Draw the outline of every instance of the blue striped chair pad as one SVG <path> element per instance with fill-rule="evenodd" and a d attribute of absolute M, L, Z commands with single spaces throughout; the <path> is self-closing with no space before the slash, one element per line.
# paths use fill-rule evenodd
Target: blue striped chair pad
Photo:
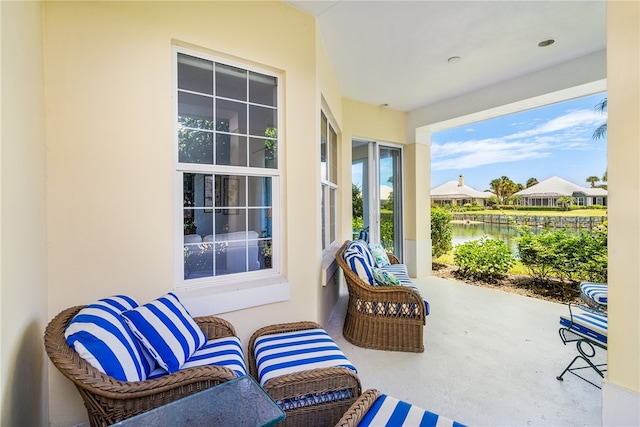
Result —
<path fill-rule="evenodd" d="M 430 311 L 430 307 L 428 301 L 422 297 L 421 293 L 417 287 L 412 283 L 407 272 L 405 264 L 391 264 L 386 266 L 382 267 L 383 270 L 393 274 L 397 278 L 399 279 L 402 284 L 411 288 L 416 291 L 420 295 L 424 302 L 425 306 L 426 315 L 429 315 Z M 403 312 L 407 312 L 409 308 L 405 307 L 404 308 Z M 415 306 L 413 309 L 415 310 Z"/>
<path fill-rule="evenodd" d="M 142 381 L 146 379 L 156 363 L 141 346 L 121 317 L 121 312 L 132 309 L 138 306 L 137 302 L 132 298 L 124 295 L 118 295 L 102 299 L 83 308 L 69 323 L 65 331 L 65 337 L 68 344 L 84 359 L 91 365 L 100 371 L 120 381 Z"/>
<path fill-rule="evenodd" d="M 580 285 L 581 292 L 585 295 L 590 299 L 598 304 L 603 305 L 607 305 L 608 297 L 608 286 L 607 284 L 592 282 L 582 282 Z"/>
<path fill-rule="evenodd" d="M 355 368 L 325 330 L 318 328 L 262 336 L 256 339 L 253 349 L 255 356 L 259 385 L 264 386 L 270 379 L 291 373 L 320 368 L 335 367 L 345 367 L 357 372 Z"/>
<path fill-rule="evenodd" d="M 607 346 L 607 338 L 608 326 L 607 317 L 602 315 L 597 314 L 574 307 L 572 310 L 572 315 L 560 315 L 560 324 L 571 331 L 579 335 Z"/>
<path fill-rule="evenodd" d="M 185 369 L 193 367 L 213 365 L 218 366 L 223 366 L 233 370 L 240 376 L 246 375 L 247 371 L 243 355 L 242 346 L 239 337 L 226 337 L 207 341 L 205 345 L 194 353 L 184 364 L 180 369 Z M 160 367 L 151 373 L 149 377 L 151 379 L 160 377 L 169 373 L 165 370 Z"/>
<path fill-rule="evenodd" d="M 375 427 L 380 427 L 384 426 L 389 427 L 403 426 L 408 427 L 448 427 L 446 426 L 464 427 L 464 425 L 420 408 L 404 401 L 382 394 L 376 400 L 363 417 L 361 421 L 358 425 L 362 427 L 370 426 Z"/>

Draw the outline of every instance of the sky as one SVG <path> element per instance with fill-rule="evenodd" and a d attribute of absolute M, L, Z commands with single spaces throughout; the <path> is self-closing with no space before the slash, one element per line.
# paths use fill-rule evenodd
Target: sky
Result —
<path fill-rule="evenodd" d="M 607 169 L 607 138 L 595 140 L 591 136 L 597 127 L 606 121 L 606 117 L 593 108 L 608 95 L 604 92 L 593 95 L 446 130 L 432 134 L 431 161 L 431 189 L 435 188 L 449 181 L 457 181 L 460 174 L 464 175 L 465 184 L 479 191 L 489 190 L 490 181 L 505 175 L 514 182 L 525 185 L 529 178 L 535 178 L 540 182 L 554 175 L 581 186 L 591 186 L 586 180 L 590 175 L 602 178 Z"/>

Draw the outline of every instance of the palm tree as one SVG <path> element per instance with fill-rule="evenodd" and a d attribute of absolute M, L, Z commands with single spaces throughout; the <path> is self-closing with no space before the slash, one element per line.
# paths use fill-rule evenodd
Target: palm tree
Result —
<path fill-rule="evenodd" d="M 571 196 L 563 196 L 558 198 L 557 202 L 566 210 L 568 210 L 571 204 L 575 202 L 575 197 Z"/>
<path fill-rule="evenodd" d="M 596 139 L 594 140 L 605 138 L 607 133 L 607 124 L 606 122 L 601 125 L 593 132 L 592 139 Z M 595 106 L 594 110 L 598 112 L 604 116 L 607 112 L 607 98 L 605 98 Z"/>
<path fill-rule="evenodd" d="M 594 188 L 596 182 L 600 181 L 600 178 L 596 176 L 589 176 L 586 180 L 586 182 L 590 182 L 591 184 L 591 188 Z"/>
<path fill-rule="evenodd" d="M 515 183 L 506 176 L 502 176 L 501 178 L 496 178 L 490 182 L 490 187 L 493 193 L 498 197 L 499 203 L 505 204 L 509 196 L 518 191 Z"/>
<path fill-rule="evenodd" d="M 529 178 L 526 182 L 526 188 L 528 188 L 539 183 L 539 182 L 536 178 L 532 177 L 533 178 Z"/>

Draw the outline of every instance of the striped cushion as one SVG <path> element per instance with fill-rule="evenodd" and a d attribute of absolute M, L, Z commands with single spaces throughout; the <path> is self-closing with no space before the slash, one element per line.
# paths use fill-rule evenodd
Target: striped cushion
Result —
<path fill-rule="evenodd" d="M 144 381 L 152 369 L 153 361 L 143 350 L 129 328 L 122 319 L 120 313 L 138 306 L 137 302 L 131 297 L 120 295 L 102 299 L 85 307 L 74 317 L 65 330 L 65 337 L 68 344 L 75 349 L 77 353 L 91 365 L 103 373 L 121 381 Z"/>
<path fill-rule="evenodd" d="M 607 305 L 608 297 L 608 286 L 607 284 L 592 282 L 584 282 L 580 284 L 581 292 L 585 295 L 590 299 L 598 304 L 603 305 Z"/>
<path fill-rule="evenodd" d="M 430 311 L 430 307 L 428 301 L 422 297 L 420 291 L 411 281 L 407 272 L 405 264 L 391 264 L 382 268 L 383 270 L 388 272 L 392 274 L 404 285 L 416 291 L 420 295 L 424 302 L 426 315 L 429 315 Z M 412 311 L 411 307 L 408 308 L 405 303 L 401 308 L 401 312 L 407 314 L 411 313 L 413 311 L 417 313 L 414 306 Z"/>
<path fill-rule="evenodd" d="M 207 341 L 205 345 L 194 353 L 184 364 L 181 369 L 185 369 L 194 367 L 211 365 L 222 366 L 226 367 L 236 372 L 238 376 L 243 376 L 247 374 L 241 343 L 239 337 L 227 337 Z M 161 368 L 154 371 L 148 377 L 152 379 L 168 374 L 164 369 Z"/>
<path fill-rule="evenodd" d="M 270 379 L 291 373 L 320 368 L 335 367 L 346 367 L 356 372 L 355 368 L 325 330 L 318 328 L 262 336 L 256 339 L 253 350 L 255 355 L 259 383 L 263 387 Z"/>
<path fill-rule="evenodd" d="M 464 425 L 420 408 L 404 401 L 382 394 L 373 404 L 369 409 L 359 424 L 360 427 L 367 426 L 374 426 L 379 427 L 383 426 L 392 427 L 390 426 L 443 427 L 451 426 L 460 427 L 464 427 Z"/>
<path fill-rule="evenodd" d="M 356 273 L 360 279 L 371 285 L 375 283 L 373 272 L 374 260 L 370 252 L 367 244 L 363 241 L 358 240 L 356 241 L 352 241 L 345 251 L 344 254 L 344 259 L 350 267 L 352 271 Z"/>
<path fill-rule="evenodd" d="M 560 315 L 560 324 L 575 333 L 589 339 L 600 343 L 606 346 L 607 344 L 607 330 L 608 326 L 607 317 L 602 315 L 596 314 L 573 306 L 572 311 L 572 315 Z"/>
<path fill-rule="evenodd" d="M 178 371 L 191 356 L 207 342 L 206 336 L 174 294 L 170 292 L 164 296 L 135 309 L 122 313 L 127 323 L 135 335 L 163 369 L 171 373 Z"/>

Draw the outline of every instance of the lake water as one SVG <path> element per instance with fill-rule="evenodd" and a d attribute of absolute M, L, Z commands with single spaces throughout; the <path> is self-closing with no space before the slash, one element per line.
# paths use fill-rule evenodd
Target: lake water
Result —
<path fill-rule="evenodd" d="M 452 242 L 454 247 L 459 244 L 474 240 L 478 240 L 484 235 L 503 241 L 509 246 L 515 255 L 517 252 L 517 244 L 516 239 L 519 235 L 516 228 L 502 225 L 485 223 L 453 223 L 453 235 Z M 535 233 L 543 230 L 531 229 Z"/>

